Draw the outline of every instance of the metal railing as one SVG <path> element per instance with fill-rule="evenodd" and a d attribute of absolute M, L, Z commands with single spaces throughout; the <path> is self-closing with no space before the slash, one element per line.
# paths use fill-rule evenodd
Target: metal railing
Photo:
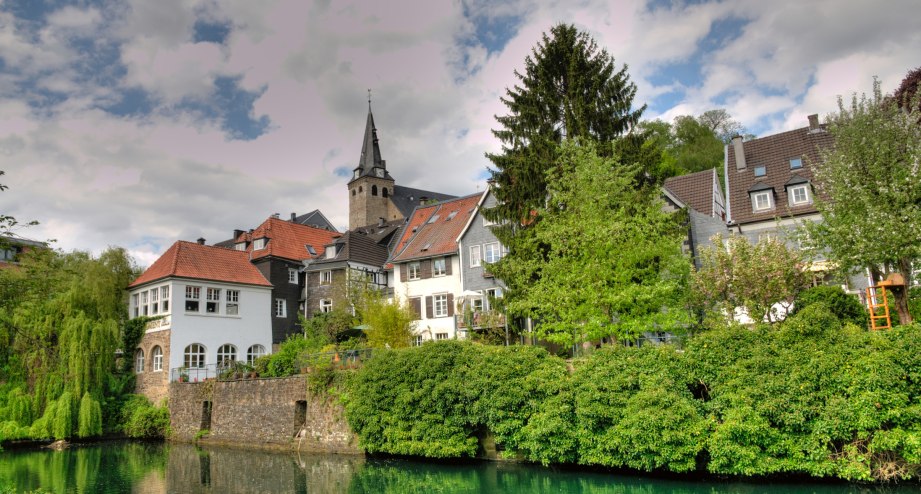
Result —
<path fill-rule="evenodd" d="M 348 350 L 302 355 L 295 359 L 295 366 L 303 373 L 308 373 L 313 368 L 330 365 L 334 368 L 354 368 L 360 365 L 364 361 L 372 357 L 372 348 L 364 349 Z"/>
<path fill-rule="evenodd" d="M 227 381 L 253 378 L 257 377 L 254 369 L 249 365 L 244 362 L 233 361 L 221 364 L 210 364 L 199 367 L 181 367 L 171 369 L 170 378 L 170 382 L 203 382 L 209 380 Z"/>

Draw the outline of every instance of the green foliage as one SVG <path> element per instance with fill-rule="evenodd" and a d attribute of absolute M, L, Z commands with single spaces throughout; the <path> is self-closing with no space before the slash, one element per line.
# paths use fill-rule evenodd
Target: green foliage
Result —
<path fill-rule="evenodd" d="M 778 304 L 789 308 L 796 296 L 807 284 L 806 274 L 800 268 L 801 258 L 799 253 L 773 238 L 764 239 L 753 245 L 742 235 L 730 235 L 725 241 L 722 235 L 715 235 L 711 241 L 712 245 L 699 250 L 700 269 L 694 273 L 692 281 L 693 304 L 715 320 L 731 320 L 736 307 L 744 308 L 751 319 L 756 322 L 762 321 L 775 322 L 780 318 L 773 305 Z"/>
<path fill-rule="evenodd" d="M 681 227 L 675 217 L 665 212 L 653 194 L 635 190 L 630 168 L 616 165 L 616 160 L 599 157 L 590 142 L 567 141 L 562 145 L 558 167 L 548 175 L 546 203 L 536 210 L 534 224 L 518 236 L 516 255 L 507 255 L 489 269 L 510 286 L 527 287 L 509 291 L 506 305 L 512 314 L 529 316 L 540 322 L 536 330 L 540 337 L 562 346 L 606 337 L 633 339 L 652 326 L 671 331 L 686 325 L 688 319 L 683 298 L 690 269 L 690 262 L 681 252 Z"/>
<path fill-rule="evenodd" d="M 73 436 L 74 422 L 74 415 L 73 411 L 74 407 L 72 396 L 70 392 L 65 392 L 59 398 L 56 403 L 52 429 L 52 434 L 55 439 L 66 439 Z"/>
<path fill-rule="evenodd" d="M 574 372 L 567 371 L 566 362 L 533 347 L 488 347 L 465 342 L 438 342 L 403 350 L 381 351 L 345 383 L 342 395 L 347 419 L 366 451 L 434 457 L 467 457 L 476 453 L 478 436 L 489 430 L 507 455 L 544 463 L 574 463 L 673 472 L 704 471 L 720 475 L 800 474 L 850 480 L 905 480 L 919 477 L 921 465 L 921 325 L 902 326 L 892 331 L 872 333 L 838 318 L 825 303 L 813 303 L 778 325 L 715 328 L 690 339 L 682 353 L 669 346 L 607 347 L 573 363 Z"/>
<path fill-rule="evenodd" d="M 874 80 L 873 95 L 854 95 L 849 106 L 839 97 L 838 112 L 828 116 L 828 131 L 835 139 L 835 145 L 823 151 L 822 160 L 813 167 L 816 185 L 816 205 L 823 217 L 823 221 L 805 225 L 814 246 L 827 249 L 827 256 L 847 272 L 868 268 L 877 273 L 880 268 L 901 273 L 907 283 L 911 285 L 912 263 L 921 260 L 921 187 L 918 164 L 921 159 L 921 103 L 921 93 L 914 94 L 914 100 L 905 105 L 910 111 L 903 110 L 896 99 L 883 97 L 879 81 Z M 894 291 L 898 313 L 903 325 L 912 322 L 904 290 Z"/>
<path fill-rule="evenodd" d="M 167 437 L 170 432 L 169 408 L 165 405 L 155 406 L 145 397 L 140 395 L 131 395 L 126 401 L 122 411 L 123 432 L 128 436 L 134 438 L 160 438 Z"/>
<path fill-rule="evenodd" d="M 590 36 L 571 25 L 557 24 L 546 33 L 525 59 L 523 72 L 514 71 L 519 83 L 508 89 L 501 101 L 508 109 L 508 114 L 496 117 L 500 129 L 492 131 L 504 146 L 500 154 L 486 154 L 495 167 L 492 177 L 498 185 L 495 191 L 500 206 L 493 210 L 497 218 L 519 224 L 528 218 L 531 210 L 541 205 L 545 194 L 547 170 L 556 165 L 557 147 L 564 139 L 582 138 L 602 143 L 602 149 L 609 150 L 612 142 L 636 124 L 645 106 L 637 109 L 632 108 L 636 87 L 629 79 L 625 66 L 617 70 L 613 57 L 605 49 L 600 49 Z M 504 245 L 512 245 L 502 238 Z"/>
<path fill-rule="evenodd" d="M 102 428 L 102 412 L 100 403 L 91 396 L 89 392 L 85 392 L 80 402 L 78 417 L 78 421 L 77 436 L 83 438 L 101 435 L 103 431 Z"/>
<path fill-rule="evenodd" d="M 362 324 L 366 326 L 367 345 L 372 348 L 404 348 L 410 346 L 412 339 L 415 317 L 406 301 L 388 300 L 377 290 L 366 290 L 360 300 L 359 305 L 360 309 L 358 314 Z"/>
<path fill-rule="evenodd" d="M 298 335 L 293 335 L 280 345 L 278 351 L 268 357 L 264 372 L 260 373 L 265 377 L 281 377 L 299 374 L 299 360 L 304 356 L 321 352 L 326 344 L 326 336 L 319 333 L 310 333 L 308 329 L 308 334 L 304 336 Z"/>
<path fill-rule="evenodd" d="M 848 322 L 864 328 L 868 321 L 868 313 L 857 297 L 846 292 L 840 286 L 829 286 L 821 285 L 804 290 L 797 295 L 794 302 L 794 308 L 791 315 L 796 313 L 813 304 L 819 302 L 823 303 L 843 322 Z"/>

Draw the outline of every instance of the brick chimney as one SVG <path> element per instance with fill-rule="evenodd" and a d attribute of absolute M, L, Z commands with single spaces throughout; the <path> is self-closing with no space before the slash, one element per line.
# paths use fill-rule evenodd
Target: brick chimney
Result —
<path fill-rule="evenodd" d="M 747 166 L 745 158 L 743 143 L 743 139 L 741 135 L 737 135 L 732 137 L 731 143 L 733 148 L 736 165 L 737 170 L 744 170 Z"/>
<path fill-rule="evenodd" d="M 809 126 L 810 132 L 814 132 L 819 130 L 819 121 L 818 114 L 812 114 L 808 116 Z"/>
<path fill-rule="evenodd" d="M 206 239 L 202 237 L 201 237 L 197 239 L 197 243 L 200 245 L 205 245 Z"/>

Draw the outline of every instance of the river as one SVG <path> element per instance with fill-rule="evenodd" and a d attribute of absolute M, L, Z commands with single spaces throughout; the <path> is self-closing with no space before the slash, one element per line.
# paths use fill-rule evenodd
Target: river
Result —
<path fill-rule="evenodd" d="M 571 493 L 575 494 L 746 493 L 778 492 L 789 493 L 886 493 L 919 492 L 919 485 L 872 487 L 844 484 L 675 480 L 494 462 L 438 463 L 392 459 L 375 459 L 352 456 L 279 453 L 210 447 L 200 448 L 193 445 L 132 442 L 116 442 L 76 447 L 63 451 L 5 451 L 0 454 L 0 494 L 38 489 L 56 493 L 276 493 Z"/>

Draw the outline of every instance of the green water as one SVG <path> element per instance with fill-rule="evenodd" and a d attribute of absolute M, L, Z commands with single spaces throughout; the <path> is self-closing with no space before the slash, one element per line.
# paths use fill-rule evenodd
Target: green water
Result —
<path fill-rule="evenodd" d="M 265 492 L 296 493 L 580 493 L 584 494 L 735 493 L 783 492 L 800 493 L 878 492 L 883 493 L 920 492 L 920 485 L 876 488 L 842 484 L 753 483 L 708 481 L 680 481 L 502 463 L 480 463 L 450 464 L 330 455 L 305 455 L 259 452 L 220 448 L 200 448 L 183 444 L 154 444 L 125 442 L 79 447 L 64 451 L 8 451 L 0 453 L 0 493 L 28 491 L 40 488 L 54 493 L 260 493 Z"/>

